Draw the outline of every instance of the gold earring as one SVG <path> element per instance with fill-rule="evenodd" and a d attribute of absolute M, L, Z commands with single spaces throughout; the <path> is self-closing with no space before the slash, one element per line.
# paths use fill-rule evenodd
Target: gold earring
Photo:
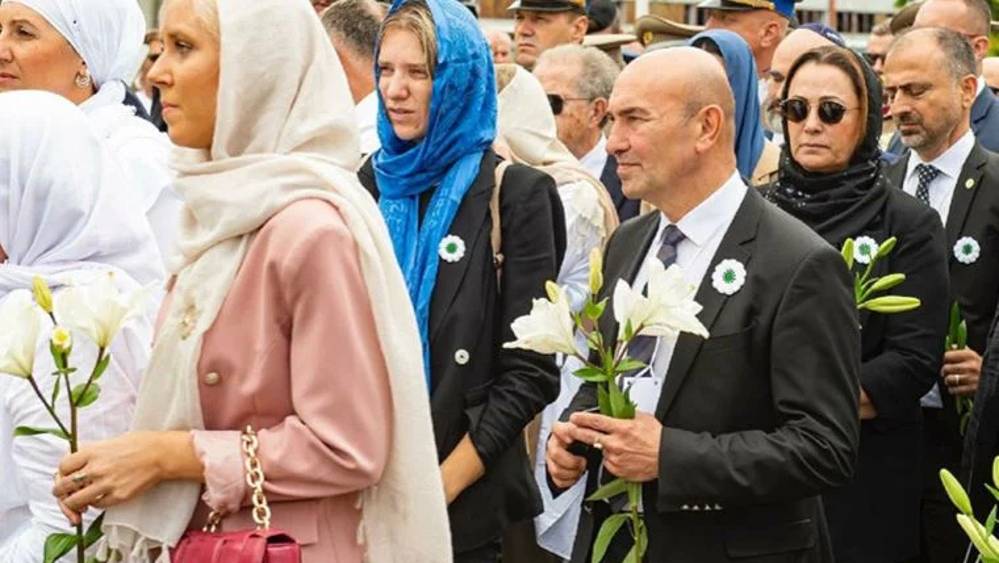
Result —
<path fill-rule="evenodd" d="M 87 71 L 83 71 L 82 73 L 78 73 L 75 77 L 74 82 L 77 87 L 81 89 L 89 88 L 91 85 L 91 77 Z"/>

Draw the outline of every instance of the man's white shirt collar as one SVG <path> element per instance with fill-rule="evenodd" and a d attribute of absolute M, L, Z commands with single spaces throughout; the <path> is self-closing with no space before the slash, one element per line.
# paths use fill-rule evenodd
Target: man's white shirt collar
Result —
<path fill-rule="evenodd" d="M 908 162 L 906 178 L 910 178 L 915 172 L 915 168 L 920 164 L 926 164 L 936 167 L 940 172 L 956 182 L 959 178 L 966 161 L 974 147 L 975 141 L 974 133 L 969 129 L 963 136 L 943 153 L 931 162 L 925 162 L 915 151 L 911 151 L 911 157 Z"/>

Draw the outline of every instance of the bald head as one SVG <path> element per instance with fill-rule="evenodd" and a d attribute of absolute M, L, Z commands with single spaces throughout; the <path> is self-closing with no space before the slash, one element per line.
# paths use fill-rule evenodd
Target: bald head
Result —
<path fill-rule="evenodd" d="M 797 59 L 806 52 L 814 48 L 835 45 L 832 41 L 813 31 L 806 29 L 797 29 L 788 35 L 777 48 L 769 74 L 768 93 L 771 101 L 779 99 L 790 68 Z"/>
<path fill-rule="evenodd" d="M 938 27 L 952 30 L 966 37 L 971 44 L 980 66 L 982 60 L 987 56 L 989 48 L 989 35 L 991 24 L 991 9 L 987 0 L 928 0 L 919 8 L 912 28 Z"/>
<path fill-rule="evenodd" d="M 626 197 L 649 201 L 675 221 L 711 194 L 731 176 L 735 169 L 734 137 L 735 133 L 735 102 L 724 68 L 714 55 L 694 47 L 676 47 L 647 53 L 626 67 L 616 82 L 610 103 L 610 110 L 614 122 L 606 147 L 618 162 L 618 172 Z"/>
<path fill-rule="evenodd" d="M 633 84 L 636 89 L 644 89 L 652 95 L 667 98 L 672 102 L 681 103 L 686 116 L 693 115 L 709 105 L 717 105 L 731 122 L 734 130 L 734 97 L 723 65 L 717 57 L 701 49 L 686 46 L 653 51 L 641 56 L 622 71 L 617 83 Z M 663 73 L 662 68 L 669 68 L 671 72 Z"/>

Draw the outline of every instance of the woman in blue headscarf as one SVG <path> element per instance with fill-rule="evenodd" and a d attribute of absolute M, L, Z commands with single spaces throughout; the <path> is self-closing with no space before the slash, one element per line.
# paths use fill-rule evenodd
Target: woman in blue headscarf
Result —
<path fill-rule="evenodd" d="M 375 68 L 380 101 L 378 130 L 382 148 L 359 171 L 360 180 L 377 198 L 404 275 L 421 333 L 436 441 L 449 508 L 456 561 L 495 561 L 500 554 L 502 533 L 507 524 L 532 517 L 541 510 L 541 500 L 526 458 L 523 429 L 558 394 L 559 372 L 553 359 L 529 352 L 502 349 L 502 343 L 514 340 L 510 325 L 516 317 L 529 313 L 533 299 L 544 296 L 544 281 L 556 279 L 565 245 L 565 222 L 553 179 L 533 169 L 515 165 L 498 169 L 500 161 L 491 148 L 496 133 L 497 99 L 490 47 L 468 10 L 453 0 L 404 0 L 394 3 L 381 29 Z"/>
<path fill-rule="evenodd" d="M 721 58 L 735 99 L 736 141 L 737 167 L 741 174 L 751 185 L 760 186 L 770 183 L 779 168 L 780 149 L 765 139 L 760 113 L 759 86 L 755 62 L 749 45 L 736 33 L 721 29 L 714 29 L 699 33 L 690 40 L 690 44 L 710 52 Z"/>

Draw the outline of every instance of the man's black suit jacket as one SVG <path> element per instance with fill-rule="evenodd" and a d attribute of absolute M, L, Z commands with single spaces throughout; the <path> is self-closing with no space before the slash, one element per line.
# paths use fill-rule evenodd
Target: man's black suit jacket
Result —
<path fill-rule="evenodd" d="M 453 546 L 457 553 L 467 552 L 501 535 L 507 524 L 532 517 L 542 510 L 541 498 L 527 458 L 522 429 L 559 394 L 559 371 L 553 357 L 520 350 L 503 349 L 501 344 L 515 340 L 510 326 L 515 318 L 529 313 L 533 299 L 545 297 L 544 282 L 556 279 L 565 248 L 565 228 L 563 210 L 552 178 L 525 166 L 510 166 L 505 175 L 500 201 L 503 262 L 501 286 L 499 290 L 490 237 L 492 223 L 489 207 L 495 184 L 496 155 L 489 150 L 483 157 L 480 173 L 462 201 L 448 234 L 459 236 L 467 244 L 463 259 L 453 263 L 441 261 L 430 309 L 431 412 L 439 457 L 442 462 L 468 432 L 487 469 L 485 476 L 459 496 L 449 507 Z M 358 174 L 362 183 L 377 199 L 378 189 L 370 159 Z"/>
<path fill-rule="evenodd" d="M 858 449 L 859 415 L 860 332 L 850 277 L 839 253 L 802 224 L 766 201 L 750 188 L 713 259 L 695 298 L 704 308 L 699 317 L 712 334 L 707 341 L 684 333 L 678 339 L 655 415 L 665 425 L 660 440 L 659 478 L 644 486 L 644 505 L 650 540 L 646 560 L 657 563 L 772 562 L 781 561 L 826 562 L 833 561 L 819 494 L 849 481 Z M 609 242 L 605 263 L 606 288 L 613 288 L 619 278 L 633 281 L 658 229 L 659 214 L 649 214 L 622 225 Z M 726 298 L 713 287 L 710 277 L 715 265 L 726 258 L 741 261 L 748 272 L 744 287 Z M 589 509 L 583 512 L 572 562 L 588 561 L 588 549 L 598 525 Z M 584 384 L 567 412 L 584 410 L 596 404 L 594 386 Z M 602 328 L 611 339 L 618 329 L 607 322 Z M 590 475 L 594 476 L 600 460 L 591 458 Z"/>
<path fill-rule="evenodd" d="M 600 180 L 607 189 L 616 208 L 620 222 L 624 222 L 640 214 L 641 201 L 629 199 L 624 195 L 621 181 L 617 173 L 617 161 L 613 155 L 608 155 L 607 161 L 601 175 Z"/>

